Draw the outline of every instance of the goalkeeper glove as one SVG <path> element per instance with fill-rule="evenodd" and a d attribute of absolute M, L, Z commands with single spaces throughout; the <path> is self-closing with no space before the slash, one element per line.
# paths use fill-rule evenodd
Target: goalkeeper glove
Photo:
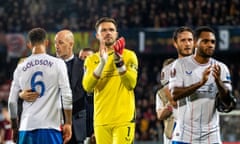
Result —
<path fill-rule="evenodd" d="M 122 56 L 125 45 L 125 41 L 124 37 L 120 37 L 115 43 L 113 47 L 114 49 L 114 53 L 115 51 L 116 56 L 121 57 Z"/>
<path fill-rule="evenodd" d="M 115 54 L 114 57 L 115 57 L 114 60 L 114 61 L 119 73 L 122 74 L 126 72 L 126 68 L 124 64 L 124 62 L 122 58 L 123 51 L 125 46 L 125 39 L 122 37 L 118 39 L 115 43 L 113 47 L 114 49 Z"/>

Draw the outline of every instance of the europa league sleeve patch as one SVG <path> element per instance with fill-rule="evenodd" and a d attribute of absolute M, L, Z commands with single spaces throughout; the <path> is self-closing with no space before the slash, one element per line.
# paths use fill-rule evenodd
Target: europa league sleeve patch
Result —
<path fill-rule="evenodd" d="M 174 67 L 172 70 L 171 68 L 170 74 L 171 78 L 175 77 L 176 75 L 176 69 Z"/>

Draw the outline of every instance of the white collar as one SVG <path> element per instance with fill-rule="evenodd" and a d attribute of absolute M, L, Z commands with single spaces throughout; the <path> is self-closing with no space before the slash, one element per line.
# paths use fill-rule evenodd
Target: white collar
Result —
<path fill-rule="evenodd" d="M 65 59 L 65 62 L 67 62 L 73 59 L 74 57 L 74 55 L 73 55 L 67 59 Z"/>

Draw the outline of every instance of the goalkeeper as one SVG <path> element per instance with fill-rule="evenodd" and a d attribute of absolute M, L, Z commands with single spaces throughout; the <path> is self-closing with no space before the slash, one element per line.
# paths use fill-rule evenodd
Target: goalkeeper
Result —
<path fill-rule="evenodd" d="M 84 64 L 85 72 L 83 79 L 83 85 L 84 89 L 88 92 L 94 92 L 94 131 L 96 139 L 96 144 L 129 144 L 133 143 L 134 139 L 135 125 L 135 102 L 134 89 L 136 85 L 137 81 L 137 77 L 138 61 L 135 53 L 131 50 L 125 49 L 125 39 L 122 37 L 117 40 L 118 35 L 117 28 L 117 24 L 115 20 L 107 17 L 103 17 L 97 21 L 95 28 L 96 28 L 96 37 L 99 41 L 99 52 L 87 57 Z"/>

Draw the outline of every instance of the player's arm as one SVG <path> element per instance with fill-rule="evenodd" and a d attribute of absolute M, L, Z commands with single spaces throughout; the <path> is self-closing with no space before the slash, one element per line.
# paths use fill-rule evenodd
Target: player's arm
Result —
<path fill-rule="evenodd" d="M 11 84 L 10 93 L 8 100 L 8 107 L 11 121 L 11 125 L 13 130 L 13 141 L 16 142 L 17 140 L 19 124 L 18 123 L 18 112 L 17 114 L 18 108 L 18 96 L 20 89 L 18 82 L 18 77 L 17 73 L 18 75 L 17 69 L 14 73 L 14 78 Z"/>
<path fill-rule="evenodd" d="M 19 97 L 25 101 L 29 102 L 33 102 L 37 100 L 36 99 L 39 97 L 39 93 L 38 92 L 34 92 L 30 89 L 28 89 L 20 91 L 19 96 Z"/>
<path fill-rule="evenodd" d="M 156 106 L 157 118 L 160 120 L 164 120 L 168 118 L 172 113 L 173 110 L 171 105 L 170 104 L 166 104 L 166 105 L 165 107 L 159 95 L 159 93 L 157 93 L 156 96 Z"/>
<path fill-rule="evenodd" d="M 59 71 L 58 82 L 61 92 L 62 99 L 62 103 L 64 111 L 65 117 L 65 121 L 63 127 L 63 136 L 64 144 L 68 142 L 71 138 L 72 134 L 71 124 L 72 126 L 72 92 L 70 86 L 69 80 L 67 72 L 67 69 L 64 62 L 61 59 L 59 65 L 58 69 L 59 67 L 58 73 Z"/>
<path fill-rule="evenodd" d="M 162 108 L 157 110 L 157 118 L 160 120 L 164 120 L 168 118 L 172 113 L 172 109 L 173 111 L 172 106 L 168 105 Z"/>
<path fill-rule="evenodd" d="M 122 82 L 125 86 L 127 89 L 131 90 L 135 88 L 137 82 L 137 78 L 138 62 L 136 55 L 134 52 L 129 52 L 127 56 L 127 60 L 126 57 L 124 60 L 123 56 L 123 52 L 125 47 L 125 39 L 122 37 L 121 36 L 116 42 L 113 47 L 114 47 L 114 62 L 118 71 L 121 76 Z"/>
<path fill-rule="evenodd" d="M 72 109 L 70 109 L 64 108 L 65 121 L 62 128 L 63 134 L 63 138 L 64 142 L 63 143 L 65 144 L 70 141 L 70 140 L 72 136 Z"/>
<path fill-rule="evenodd" d="M 166 95 L 170 105 L 176 108 L 177 106 L 177 102 L 173 100 L 173 96 L 172 98 L 171 93 L 169 89 L 168 85 L 167 85 L 163 87 L 163 89 Z"/>
<path fill-rule="evenodd" d="M 161 88 L 164 93 L 165 93 L 166 97 L 170 103 L 173 107 L 177 107 L 177 102 L 173 100 L 173 96 L 172 98 L 171 93 L 169 89 L 169 80 L 170 74 L 169 76 L 171 65 L 167 64 L 169 65 L 163 65 L 163 67 L 161 71 L 161 86 L 160 90 Z"/>
<path fill-rule="evenodd" d="M 103 70 L 108 58 L 108 51 L 105 45 L 105 41 L 103 39 L 101 42 L 100 40 L 99 53 L 99 58 L 96 60 L 99 61 L 98 66 L 93 68 L 93 61 L 94 57 L 87 57 L 84 63 L 84 67 L 85 71 L 83 78 L 82 85 L 83 83 L 83 88 L 84 88 L 86 92 L 93 92 L 93 90 L 102 74 Z M 94 56 L 96 56 L 95 54 Z"/>
<path fill-rule="evenodd" d="M 127 89 L 131 90 L 135 88 L 137 81 L 137 77 L 138 63 L 137 58 L 135 54 L 136 53 L 130 53 L 129 52 L 130 56 L 127 62 L 126 63 L 125 61 L 123 66 L 126 66 L 126 70 L 122 73 L 121 74 L 121 70 L 118 70 L 121 77 L 122 82 L 125 86 Z"/>
<path fill-rule="evenodd" d="M 96 85 L 99 79 L 99 78 L 95 76 L 94 71 L 94 70 L 98 68 L 93 67 L 93 61 L 95 61 L 94 55 L 93 57 L 90 56 L 85 59 L 84 64 L 84 73 L 82 83 L 84 90 L 89 93 L 92 93 L 94 88 Z M 97 67 L 102 67 L 102 66 L 101 62 L 100 62 Z M 99 61 L 99 59 L 95 60 L 98 61 Z"/>
<path fill-rule="evenodd" d="M 198 82 L 196 83 L 191 85 L 187 87 L 174 87 L 170 89 L 171 93 L 172 96 L 174 101 L 176 101 L 186 97 L 192 94 L 193 93 L 204 84 L 200 83 L 202 82 Z"/>
<path fill-rule="evenodd" d="M 209 75 L 211 71 L 211 66 L 209 66 L 209 67 L 205 69 L 202 75 L 202 79 L 200 81 L 193 84 L 189 86 L 185 87 L 181 87 L 175 86 L 170 84 L 169 89 L 170 87 L 170 91 L 174 101 L 176 101 L 186 97 L 192 94 L 198 89 L 205 84 L 208 79 Z"/>
<path fill-rule="evenodd" d="M 221 69 L 219 65 L 214 65 L 213 68 L 212 73 L 215 79 L 215 82 L 217 86 L 218 90 L 218 95 L 223 102 L 226 102 L 226 104 L 230 102 L 228 98 L 228 94 L 230 90 L 230 89 L 227 88 L 223 82 L 220 77 L 220 73 Z"/>
<path fill-rule="evenodd" d="M 0 128 L 0 143 L 3 143 L 4 141 L 5 130 L 4 130 L 2 126 Z"/>
<path fill-rule="evenodd" d="M 168 99 L 165 92 L 164 88 L 161 88 L 156 94 L 156 106 L 157 118 L 160 120 L 164 120 L 168 118 L 172 113 L 173 109 L 173 107 L 170 103 L 169 101 L 168 103 Z"/>
<path fill-rule="evenodd" d="M 219 64 L 214 64 L 212 67 L 212 75 L 214 76 L 216 85 L 217 85 L 218 91 L 217 97 L 219 97 L 220 101 L 226 106 L 230 106 L 235 103 L 234 101 L 235 97 L 232 94 L 232 88 L 230 78 L 230 74 L 228 69 L 224 64 L 221 68 Z"/>
<path fill-rule="evenodd" d="M 71 138 L 72 134 L 72 127 L 71 129 L 72 125 L 72 110 L 64 109 L 65 118 L 65 122 L 63 126 L 63 136 L 64 144 L 68 142 Z"/>

